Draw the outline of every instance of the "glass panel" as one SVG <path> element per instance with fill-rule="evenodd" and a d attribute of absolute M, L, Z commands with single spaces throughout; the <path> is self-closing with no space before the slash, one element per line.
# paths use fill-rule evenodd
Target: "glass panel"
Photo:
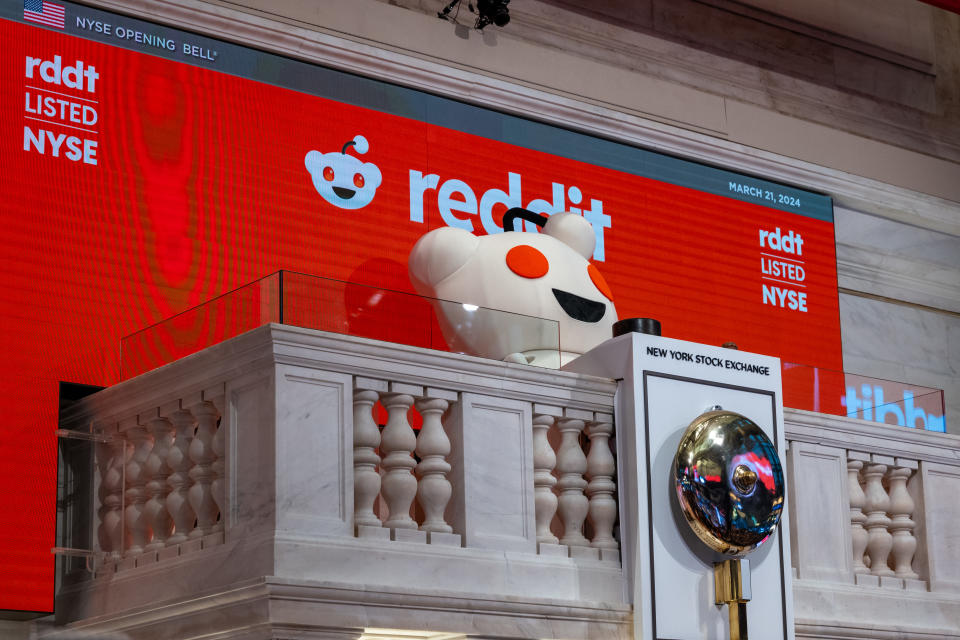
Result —
<path fill-rule="evenodd" d="M 123 339 L 121 345 L 123 378 L 129 378 L 266 323 L 273 322 L 419 347 L 461 353 L 500 360 L 512 355 L 511 360 L 549 368 L 560 368 L 559 322 L 454 302 L 433 299 L 400 291 L 286 271 L 282 271 L 193 308 Z"/>
<path fill-rule="evenodd" d="M 417 295 L 388 289 L 284 271 L 283 324 L 421 347 L 447 350 L 435 322 L 430 300 Z"/>
<path fill-rule="evenodd" d="M 281 317 L 281 278 L 279 272 L 238 288 L 121 339 L 121 378 L 125 379 L 138 375 L 270 322 L 279 322 Z"/>
<path fill-rule="evenodd" d="M 854 374 L 790 363 L 782 363 L 784 407 L 800 409 L 835 415 L 845 416 L 889 424 L 940 432 L 945 432 L 944 396 L 941 390 Z"/>
<path fill-rule="evenodd" d="M 88 431 L 59 429 L 57 433 L 58 453 L 56 545 L 51 551 L 56 554 L 56 590 L 77 581 L 87 580 L 96 567 L 98 558 L 97 529 L 98 490 L 100 486 L 97 470 L 97 458 L 108 445 L 106 439 Z M 122 504 L 118 505 L 122 514 Z M 118 499 L 122 501 L 122 492 Z"/>

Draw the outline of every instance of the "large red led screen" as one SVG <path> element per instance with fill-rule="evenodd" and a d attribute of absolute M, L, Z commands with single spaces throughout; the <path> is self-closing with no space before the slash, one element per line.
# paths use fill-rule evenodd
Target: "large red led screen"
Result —
<path fill-rule="evenodd" d="M 828 197 L 607 141 L 64 2 L 64 15 L 30 18 L 20 2 L 3 2 L 0 17 L 0 94 L 2 98 L 0 310 L 5 373 L 0 388 L 0 484 L 6 488 L 0 495 L 0 610 L 48 611 L 52 609 L 58 388 L 60 381 L 107 386 L 119 380 L 120 338 L 280 268 L 412 293 L 405 266 L 408 252 L 421 234 L 444 224 L 495 234 L 506 206 L 520 205 L 544 213 L 573 209 L 594 223 L 598 245 L 593 259 L 611 287 L 620 316 L 660 319 L 666 336 L 714 344 L 733 341 L 742 349 L 828 369 L 842 369 L 833 222 Z"/>

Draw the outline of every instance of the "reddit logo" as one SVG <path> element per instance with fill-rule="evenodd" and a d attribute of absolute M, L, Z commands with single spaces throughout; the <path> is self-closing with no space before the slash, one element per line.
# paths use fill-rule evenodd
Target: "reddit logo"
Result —
<path fill-rule="evenodd" d="M 305 165 L 311 176 L 314 187 L 324 200 L 337 207 L 345 209 L 359 209 L 369 204 L 374 198 L 376 190 L 382 181 L 382 175 L 378 167 L 372 163 L 364 163 L 353 155 L 346 155 L 351 146 L 357 154 L 365 154 L 370 148 L 365 136 L 357 135 L 351 140 L 345 143 L 340 152 L 329 152 L 324 154 L 312 149 L 305 157 Z"/>

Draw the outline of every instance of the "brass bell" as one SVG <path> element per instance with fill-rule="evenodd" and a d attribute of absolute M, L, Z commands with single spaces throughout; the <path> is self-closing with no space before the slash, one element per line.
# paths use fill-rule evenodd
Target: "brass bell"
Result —
<path fill-rule="evenodd" d="M 776 530 L 784 505 L 784 474 L 775 446 L 758 425 L 740 414 L 716 408 L 700 415 L 688 426 L 681 439 L 673 465 L 674 485 L 681 510 L 693 531 L 709 548 L 733 558 L 715 566 L 716 604 L 728 604 L 731 639 L 747 640 L 745 603 L 750 599 L 749 563 L 741 558 L 765 542 Z"/>

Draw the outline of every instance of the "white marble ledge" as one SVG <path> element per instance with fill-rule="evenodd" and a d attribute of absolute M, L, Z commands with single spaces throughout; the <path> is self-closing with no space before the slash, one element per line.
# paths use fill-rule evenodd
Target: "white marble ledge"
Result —
<path fill-rule="evenodd" d="M 584 638 L 610 640 L 632 638 L 632 606 L 620 604 L 537 598 L 535 593 L 523 597 L 506 595 L 493 597 L 453 595 L 440 590 L 435 591 L 420 589 L 415 591 L 385 590 L 373 587 L 360 589 L 324 582 L 300 582 L 268 577 L 266 583 L 277 602 L 320 600 L 338 603 L 340 611 L 348 616 L 362 613 L 365 626 L 383 626 L 372 622 L 389 618 L 392 627 L 457 632 L 470 635 L 511 638 Z M 387 617 L 381 613 L 385 608 L 391 612 Z"/>
<path fill-rule="evenodd" d="M 960 238 L 955 235 L 943 234 L 907 224 L 887 220 L 849 208 L 834 206 L 834 213 L 836 240 L 839 246 L 874 251 L 874 256 L 863 256 L 872 261 L 887 256 L 895 256 L 906 259 L 941 265 L 955 271 L 960 270 Z"/>
<path fill-rule="evenodd" d="M 864 248 L 843 244 L 837 244 L 837 266 L 840 287 L 960 313 L 960 271 L 948 265 L 890 255 L 884 255 L 872 248 Z"/>
<path fill-rule="evenodd" d="M 894 426 L 853 418 L 830 415 L 794 409 L 784 409 L 785 435 L 787 441 L 797 441 L 855 451 L 933 462 L 960 467 L 960 436 Z"/>
<path fill-rule="evenodd" d="M 84 424 L 92 414 L 109 430 L 116 430 L 116 423 L 137 424 L 156 414 L 160 407 L 223 396 L 224 385 L 230 380 L 255 376 L 270 378 L 276 365 L 287 364 L 416 386 L 489 395 L 567 409 L 576 409 L 604 414 L 612 413 L 616 382 L 610 379 L 508 363 L 475 357 L 278 324 L 267 324 L 89 396 L 61 415 L 61 424 Z"/>
<path fill-rule="evenodd" d="M 271 333 L 275 346 L 276 362 L 286 364 L 298 364 L 372 378 L 380 377 L 391 381 L 484 393 L 495 390 L 501 397 L 527 401 L 531 400 L 530 391 L 543 398 L 539 402 L 548 402 L 550 398 L 568 398 L 605 407 L 608 412 L 612 410 L 612 397 L 618 385 L 611 379 L 510 363 L 477 357 L 283 325 L 271 324 Z M 518 385 L 526 385 L 519 394 Z M 558 389 L 568 390 L 557 394 Z M 570 396 L 570 388 L 576 389 Z"/>
<path fill-rule="evenodd" d="M 57 596 L 57 618 L 61 623 L 103 619 L 153 605 L 195 600 L 231 591 L 231 585 L 259 580 L 264 577 L 291 584 L 328 582 L 350 592 L 384 592 L 407 598 L 406 606 L 416 606 L 422 593 L 487 604 L 516 601 L 528 606 L 576 602 L 588 608 L 626 607 L 625 579 L 618 561 L 546 556 L 529 553 L 388 541 L 375 544 L 359 538 L 306 537 L 268 531 L 231 537 L 223 544 L 192 554 L 184 555 L 116 572 L 108 565 L 94 577 L 76 576 L 65 582 Z M 388 624 L 364 624 L 364 626 L 392 626 Z"/>
<path fill-rule="evenodd" d="M 530 601 L 548 600 L 624 603 L 626 581 L 619 561 L 597 557 L 544 556 L 540 554 L 490 549 L 438 546 L 394 541 L 375 545 L 352 539 L 311 539 L 286 535 L 276 538 L 274 549 L 275 565 L 272 575 L 285 579 L 310 581 L 327 580 L 359 588 L 432 590 L 449 595 L 458 594 L 474 599 L 524 598 Z"/>
<path fill-rule="evenodd" d="M 31 636 L 31 623 L 28 621 L 6 620 L 0 620 L 0 638 L 7 640 L 30 640 Z"/>
<path fill-rule="evenodd" d="M 79 631 L 94 634 L 127 633 L 138 640 L 198 639 L 211 637 L 236 639 L 278 637 L 297 631 L 292 637 L 358 639 L 365 628 L 410 629 L 496 638 L 629 640 L 632 636 L 632 610 L 628 605 L 537 598 L 534 592 L 529 597 L 452 594 L 440 590 L 383 588 L 375 585 L 352 585 L 322 581 L 292 580 L 270 576 L 236 583 L 192 597 L 159 601 L 124 611 L 122 616 L 96 616 L 68 626 L 51 627 L 36 635 L 43 640 L 67 640 Z M 328 632 L 346 635 L 323 635 Z"/>
<path fill-rule="evenodd" d="M 796 637 L 838 640 L 944 640 L 960 638 L 960 595 L 946 596 L 923 592 L 911 592 L 900 589 L 840 585 L 801 580 L 795 580 L 793 584 Z"/>
<path fill-rule="evenodd" d="M 807 623 L 797 623 L 795 627 L 797 640 L 944 640 L 957 640 L 957 633 L 932 630 L 926 631 L 913 631 L 893 630 L 871 626 L 853 627 L 838 625 Z"/>

